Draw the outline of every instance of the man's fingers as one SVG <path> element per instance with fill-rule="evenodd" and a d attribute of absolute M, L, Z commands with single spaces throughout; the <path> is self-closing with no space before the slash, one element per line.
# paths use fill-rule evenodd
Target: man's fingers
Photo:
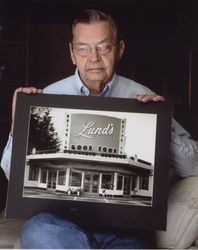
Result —
<path fill-rule="evenodd" d="M 161 101 L 165 101 L 165 98 L 163 96 L 157 95 L 138 95 L 134 98 L 141 102 L 145 102 L 144 103 L 152 101 L 157 102 Z"/>
<path fill-rule="evenodd" d="M 165 98 L 162 96 L 158 95 L 154 97 L 153 100 L 153 101 L 157 102 L 160 101 L 165 101 Z"/>
<path fill-rule="evenodd" d="M 33 94 L 42 93 L 42 89 L 38 89 L 34 87 L 20 87 L 15 90 L 15 95 L 16 93 L 20 93 Z"/>

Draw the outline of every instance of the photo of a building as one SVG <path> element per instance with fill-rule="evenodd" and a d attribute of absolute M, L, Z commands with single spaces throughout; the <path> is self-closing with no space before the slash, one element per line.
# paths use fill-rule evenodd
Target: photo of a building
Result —
<path fill-rule="evenodd" d="M 28 143 L 24 176 L 24 197 L 31 197 L 53 199 L 60 199 L 95 202 L 107 202 L 130 205 L 135 205 L 152 206 L 153 185 L 154 175 L 155 143 L 156 125 L 156 114 L 147 114 L 125 113 L 101 111 L 85 110 L 77 110 L 53 108 L 44 108 L 45 112 L 39 107 L 32 107 L 30 111 L 29 138 Z M 41 147 L 41 143 L 36 135 L 36 129 L 47 130 L 51 133 L 50 138 L 56 137 L 56 146 L 50 148 L 50 144 Z M 35 116 L 37 121 L 37 125 L 35 125 Z"/>

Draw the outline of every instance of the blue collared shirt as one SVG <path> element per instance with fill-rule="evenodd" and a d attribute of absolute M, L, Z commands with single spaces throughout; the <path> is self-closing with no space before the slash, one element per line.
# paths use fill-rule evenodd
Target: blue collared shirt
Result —
<path fill-rule="evenodd" d="M 108 83 L 100 94 L 100 96 L 107 97 L 129 98 L 133 98 L 134 97 L 138 94 L 153 94 L 155 93 L 148 88 L 134 81 L 118 75 L 114 74 L 110 82 Z M 52 94 L 61 94 L 74 95 L 89 96 L 90 92 L 88 88 L 84 85 L 80 78 L 77 70 L 76 70 L 74 75 L 54 83 L 50 85 L 43 89 L 43 93 Z"/>

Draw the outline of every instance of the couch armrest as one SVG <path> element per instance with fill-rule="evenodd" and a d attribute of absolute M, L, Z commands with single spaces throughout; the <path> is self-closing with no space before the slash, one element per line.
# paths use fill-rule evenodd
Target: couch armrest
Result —
<path fill-rule="evenodd" d="M 156 232 L 157 247 L 162 248 L 179 248 L 183 249 L 188 248 L 194 243 L 198 236 L 198 176 L 193 177 L 188 177 L 181 180 L 176 183 L 172 186 L 170 190 L 168 202 L 167 219 L 167 231 L 160 231 Z"/>
<path fill-rule="evenodd" d="M 0 222 L 0 238 L 1 236 L 0 245 L 0 249 L 9 249 L 14 247 L 20 234 L 21 229 L 25 221 L 24 220 L 10 219 L 1 219 Z"/>

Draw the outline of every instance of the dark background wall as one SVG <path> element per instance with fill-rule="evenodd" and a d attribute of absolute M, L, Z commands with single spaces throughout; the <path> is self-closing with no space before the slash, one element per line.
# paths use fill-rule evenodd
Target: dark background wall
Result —
<path fill-rule="evenodd" d="M 94 0 L 90 1 L 82 0 L 62 0 L 18 1 L 0 0 L 0 139 L 0 156 L 7 140 L 10 127 L 12 93 L 18 86 L 33 86 L 41 88 L 53 82 L 68 76 L 75 71 L 70 59 L 68 44 L 70 40 L 70 25 L 75 15 L 83 9 L 88 8 L 98 8 L 111 14 L 117 22 L 121 32 L 121 37 L 126 41 L 126 50 L 123 58 L 119 65 L 117 72 L 149 87 L 158 93 L 175 101 L 175 110 L 174 114 L 178 121 L 192 134 L 194 138 L 198 139 L 198 123 L 197 112 L 198 100 L 196 96 L 198 92 L 198 72 L 196 68 L 198 61 L 198 0 L 192 0 Z"/>

